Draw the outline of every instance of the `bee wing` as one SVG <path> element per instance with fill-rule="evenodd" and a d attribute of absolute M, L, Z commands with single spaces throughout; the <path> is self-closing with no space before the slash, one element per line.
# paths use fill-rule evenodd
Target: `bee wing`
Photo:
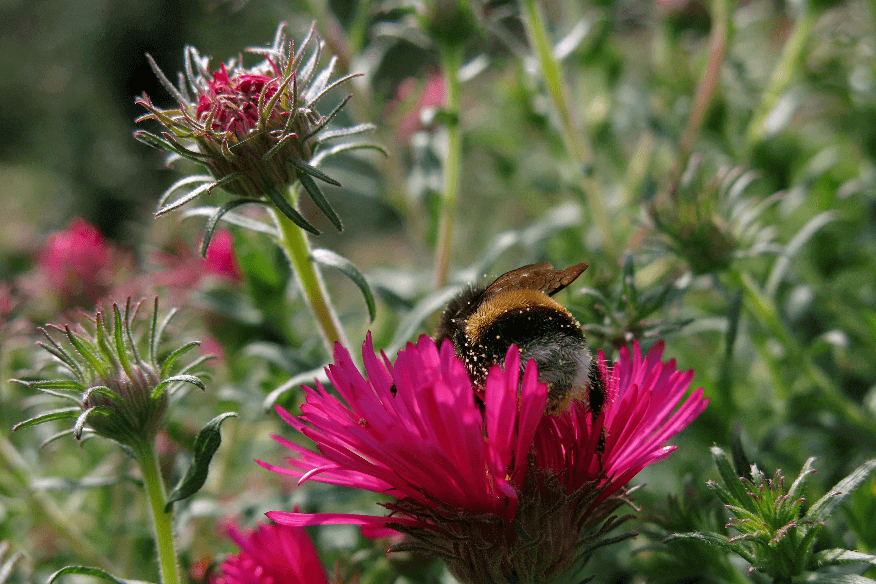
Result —
<path fill-rule="evenodd" d="M 569 267 L 563 270 L 555 270 L 552 264 L 548 262 L 541 262 L 521 267 L 503 274 L 487 287 L 480 298 L 485 299 L 509 290 L 529 289 L 542 292 L 548 295 L 553 295 L 569 285 L 588 268 L 589 264 L 583 262 Z"/>

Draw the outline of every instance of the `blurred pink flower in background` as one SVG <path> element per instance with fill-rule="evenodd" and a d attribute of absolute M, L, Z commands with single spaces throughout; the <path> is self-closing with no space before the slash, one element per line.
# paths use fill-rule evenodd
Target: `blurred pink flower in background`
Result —
<path fill-rule="evenodd" d="M 395 98 L 388 104 L 387 108 L 389 115 L 401 115 L 397 123 L 396 132 L 398 139 L 403 142 L 407 142 L 414 133 L 423 128 L 422 114 L 425 109 L 442 107 L 447 96 L 447 93 L 443 75 L 439 69 L 429 74 L 418 95 L 413 94 L 422 83 L 414 78 L 407 78 L 399 84 Z"/>
<path fill-rule="evenodd" d="M 75 306 L 90 308 L 112 287 L 115 275 L 119 253 L 102 235 L 97 228 L 81 218 L 75 218 L 65 230 L 53 233 L 48 238 L 46 244 L 40 253 L 36 269 L 42 284 L 55 293 L 63 306 L 68 308 Z"/>
<path fill-rule="evenodd" d="M 303 528 L 264 523 L 259 523 L 256 529 L 249 528 L 243 533 L 235 525 L 229 525 L 226 529 L 226 534 L 241 548 L 238 554 L 228 556 L 219 568 L 220 574 L 213 575 L 210 579 L 210 584 L 328 584 L 328 578 L 311 541 Z"/>
<path fill-rule="evenodd" d="M 149 274 L 149 278 L 155 285 L 183 289 L 194 289 L 210 279 L 217 279 L 226 284 L 236 283 L 242 280 L 242 273 L 234 252 L 232 235 L 230 231 L 219 229 L 214 233 L 209 245 L 206 258 L 200 256 L 197 252 L 185 245 L 178 246 L 172 253 L 158 252 L 153 255 L 152 262 L 158 266 L 155 272 Z"/>

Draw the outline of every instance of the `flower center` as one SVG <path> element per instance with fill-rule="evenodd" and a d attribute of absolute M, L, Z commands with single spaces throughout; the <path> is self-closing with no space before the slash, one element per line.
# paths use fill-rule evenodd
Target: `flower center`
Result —
<path fill-rule="evenodd" d="M 213 112 L 210 131 L 231 132 L 240 137 L 245 137 L 259 122 L 259 98 L 264 90 L 266 102 L 276 93 L 278 84 L 276 80 L 268 76 L 243 72 L 229 77 L 224 64 L 213 75 L 213 80 L 208 83 L 208 89 L 200 95 L 198 100 L 197 115 L 199 119 L 209 112 Z"/>

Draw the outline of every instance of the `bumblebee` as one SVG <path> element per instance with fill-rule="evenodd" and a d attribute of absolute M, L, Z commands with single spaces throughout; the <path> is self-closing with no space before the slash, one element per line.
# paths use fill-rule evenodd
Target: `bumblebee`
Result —
<path fill-rule="evenodd" d="M 522 368 L 530 358 L 536 361 L 540 381 L 548 386 L 547 414 L 556 415 L 565 411 L 572 400 L 581 399 L 588 403 L 594 417 L 601 411 L 605 396 L 604 385 L 579 324 L 569 311 L 550 297 L 568 286 L 589 267 L 586 262 L 557 271 L 548 261 L 520 267 L 504 274 L 487 286 L 473 287 L 461 293 L 448 304 L 439 322 L 435 337 L 439 344 L 446 338 L 452 342 L 456 355 L 463 361 L 474 384 L 483 387 L 489 369 L 494 365 L 502 365 L 509 347 L 515 343 L 520 351 Z"/>

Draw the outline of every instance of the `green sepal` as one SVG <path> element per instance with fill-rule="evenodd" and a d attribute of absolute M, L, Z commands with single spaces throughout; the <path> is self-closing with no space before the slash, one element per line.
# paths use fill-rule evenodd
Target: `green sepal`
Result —
<path fill-rule="evenodd" d="M 12 432 L 16 431 L 21 428 L 31 427 L 42 423 L 57 420 L 77 418 L 81 411 L 81 407 L 69 407 L 49 411 L 19 423 L 12 427 Z"/>
<path fill-rule="evenodd" d="M 161 365 L 160 373 L 160 377 L 163 378 L 167 375 L 174 364 L 179 358 L 194 348 L 200 346 L 200 341 L 192 341 L 175 350 L 167 356 Z"/>
<path fill-rule="evenodd" d="M 119 584 L 148 584 L 146 581 L 122 579 L 116 577 L 102 569 L 98 568 L 82 566 L 67 566 L 57 571 L 51 575 L 47 581 L 47 584 L 52 584 L 61 576 L 68 574 L 74 574 L 90 576 Z"/>
<path fill-rule="evenodd" d="M 171 494 L 165 507 L 165 513 L 169 513 L 174 502 L 189 498 L 201 489 L 207 479 L 209 466 L 213 456 L 221 444 L 220 426 L 224 420 L 230 417 L 238 417 L 236 412 L 227 412 L 217 416 L 198 432 L 195 438 L 193 447 L 194 459 L 186 474 Z"/>
<path fill-rule="evenodd" d="M 84 425 L 90 415 L 94 413 L 101 415 L 109 415 L 113 414 L 113 410 L 106 406 L 93 406 L 82 412 L 78 417 L 73 428 L 73 435 L 77 440 L 81 439 Z"/>
<path fill-rule="evenodd" d="M 158 209 L 154 214 L 156 218 L 182 206 L 205 192 L 208 192 L 217 187 L 221 187 L 228 183 L 238 179 L 242 173 L 232 173 L 213 182 L 201 185 L 170 203 L 166 204 Z"/>
<path fill-rule="evenodd" d="M 298 172 L 298 178 L 301 184 L 310 197 L 327 218 L 331 221 L 338 231 L 343 231 L 343 225 L 340 218 L 331 206 L 319 187 L 309 174 L 302 172 Z"/>
<path fill-rule="evenodd" d="M 68 435 L 73 435 L 73 429 L 71 428 L 54 434 L 45 440 L 39 445 L 39 449 L 42 450 L 48 445 Z M 88 428 L 84 428 L 82 432 L 83 437 L 79 439 L 83 440 L 89 433 L 93 433 L 94 431 Z"/>
<path fill-rule="evenodd" d="M 837 483 L 831 490 L 815 503 L 812 506 L 806 514 L 806 519 L 818 522 L 824 521 L 837 505 L 843 501 L 851 492 L 867 479 L 869 475 L 876 467 L 876 459 L 871 459 L 863 464 L 849 475 Z"/>
<path fill-rule="evenodd" d="M 263 233 L 274 237 L 278 237 L 278 230 L 273 226 L 267 223 L 233 212 L 223 211 L 217 219 L 233 225 L 236 225 L 259 233 Z M 197 216 L 204 216 L 210 218 L 214 216 L 219 211 L 221 207 L 211 206 L 202 206 L 189 209 L 182 213 L 182 219 L 186 219 Z M 266 201 L 259 199 L 248 199 L 248 202 L 257 203 L 267 205 Z"/>
<path fill-rule="evenodd" d="M 373 294 L 367 281 L 363 275 L 351 261 L 333 251 L 326 249 L 314 249 L 311 255 L 311 259 L 318 264 L 338 269 L 353 281 L 361 291 L 363 295 L 367 305 L 369 316 L 369 323 L 374 321 L 376 314 L 376 304 Z"/>
<path fill-rule="evenodd" d="M 323 181 L 334 186 L 338 187 L 342 186 L 341 183 L 332 178 L 314 166 L 308 164 L 300 158 L 290 157 L 288 161 L 299 173 L 303 173 Z"/>
<path fill-rule="evenodd" d="M 724 450 L 714 445 L 711 450 L 714 461 L 724 482 L 724 487 L 737 504 L 743 505 L 751 500 L 747 491 L 736 472 L 732 467 L 730 462 Z"/>
<path fill-rule="evenodd" d="M 272 187 L 266 189 L 265 193 L 275 205 L 279 211 L 299 227 L 304 230 L 318 236 L 321 232 L 308 222 L 303 216 L 299 214 L 284 196 L 278 191 Z"/>
<path fill-rule="evenodd" d="M 203 165 L 205 157 L 193 151 L 183 148 L 164 137 L 160 137 L 150 132 L 143 130 L 138 130 L 133 133 L 133 137 L 137 140 L 151 147 L 161 150 L 171 151 L 184 158 Z"/>
<path fill-rule="evenodd" d="M 253 198 L 239 198 L 228 202 L 217 208 L 215 212 L 210 216 L 206 224 L 203 238 L 200 250 L 201 255 L 206 258 L 207 252 L 214 232 L 221 218 L 229 211 L 241 205 L 250 203 L 265 204 L 261 199 Z"/>
<path fill-rule="evenodd" d="M 840 565 L 844 563 L 857 562 L 864 562 L 876 565 L 876 555 L 845 549 L 830 549 L 828 550 L 823 550 L 813 555 L 810 569 L 816 569 L 827 566 Z"/>
<path fill-rule="evenodd" d="M 346 143 L 337 144 L 328 148 L 322 149 L 314 155 L 310 162 L 317 164 L 327 158 L 344 152 L 363 149 L 369 149 L 376 150 L 383 154 L 386 158 L 390 155 L 381 145 L 370 142 L 344 142 Z"/>
<path fill-rule="evenodd" d="M 5 559 L 0 567 L 0 584 L 4 584 L 10 578 L 14 565 L 27 556 L 22 552 L 16 552 Z M 11 546 L 10 542 L 0 542 L 0 560 L 2 560 Z"/>
<path fill-rule="evenodd" d="M 727 537 L 718 533 L 698 531 L 694 532 L 671 534 L 662 541 L 667 542 L 678 539 L 683 539 L 694 540 L 716 545 L 741 557 L 754 566 L 756 559 L 754 555 L 746 548 L 740 544 L 733 542 Z"/>
<path fill-rule="evenodd" d="M 352 126 L 330 130 L 327 130 L 319 134 L 318 139 L 319 142 L 334 139 L 341 137 L 346 137 L 366 132 L 375 131 L 377 128 L 375 124 L 367 122 Z"/>
<path fill-rule="evenodd" d="M 262 405 L 265 412 L 269 412 L 283 394 L 298 387 L 299 386 L 306 383 L 312 383 L 317 380 L 324 384 L 328 382 L 328 378 L 325 372 L 325 366 L 321 367 L 295 375 L 269 393 L 264 399 Z"/>
<path fill-rule="evenodd" d="M 180 188 L 191 184 L 200 183 L 212 183 L 215 179 L 210 175 L 193 175 L 182 178 L 174 183 L 163 192 L 158 201 L 157 205 L 158 209 L 164 206 L 170 195 Z"/>
<path fill-rule="evenodd" d="M 47 394 L 66 399 L 79 403 L 80 401 L 81 392 L 85 389 L 85 385 L 73 380 L 60 380 L 30 381 L 15 379 L 10 379 L 9 383 L 18 383 Z M 73 393 L 66 393 L 59 390 L 70 390 Z"/>
<path fill-rule="evenodd" d="M 197 376 L 181 374 L 166 378 L 159 383 L 151 393 L 150 398 L 154 400 L 159 398 L 169 384 L 176 382 L 181 382 L 193 384 L 203 390 L 206 390 L 206 386 Z"/>

